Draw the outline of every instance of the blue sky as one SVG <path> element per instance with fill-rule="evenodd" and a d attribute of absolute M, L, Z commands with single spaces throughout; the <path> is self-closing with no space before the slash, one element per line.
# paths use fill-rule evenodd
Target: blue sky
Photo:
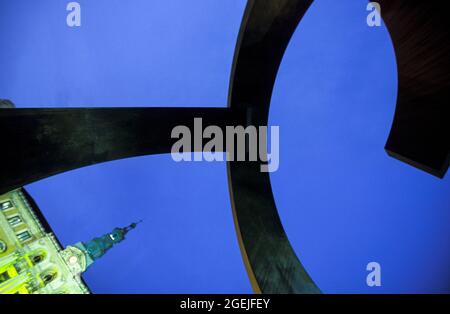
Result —
<path fill-rule="evenodd" d="M 388 157 L 383 149 L 395 109 L 397 76 L 394 51 L 385 27 L 369 28 L 366 23 L 366 0 L 343 1 L 319 0 L 314 2 L 293 37 L 281 66 L 274 90 L 269 123 L 280 126 L 280 169 L 271 175 L 274 194 L 285 229 L 300 259 L 323 292 L 332 293 L 449 292 L 450 202 L 448 177 L 440 180 Z M 68 0 L 41 0 L 38 5 L 22 0 L 0 0 L 0 37 L 3 47 L 0 53 L 0 98 L 10 98 L 19 107 L 148 106 L 225 106 L 232 59 L 245 1 L 160 1 L 136 0 L 130 3 L 116 0 L 79 1 L 82 9 L 82 27 L 67 28 L 65 7 Z M 135 220 L 145 220 L 127 239 L 94 264 L 84 277 L 93 291 L 99 293 L 229 293 L 246 293 L 251 291 L 237 244 L 229 200 L 225 163 L 192 162 L 174 163 L 168 154 L 127 159 L 83 168 L 37 182 L 27 187 L 64 245 L 84 241 Z M 366 285 L 366 264 L 373 261 L 380 262 L 382 269 L 382 287 L 370 288 Z"/>

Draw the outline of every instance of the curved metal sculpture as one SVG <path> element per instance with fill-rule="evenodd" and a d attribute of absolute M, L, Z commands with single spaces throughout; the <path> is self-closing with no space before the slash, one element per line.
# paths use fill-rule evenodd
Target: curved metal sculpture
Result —
<path fill-rule="evenodd" d="M 389 31 L 394 47 L 397 60 L 398 84 L 398 92 L 395 116 L 389 137 L 385 147 L 389 155 L 438 177 L 443 178 L 449 166 L 450 154 L 450 119 L 449 115 L 450 93 L 450 21 L 445 14 L 441 4 L 433 1 L 425 1 L 419 4 L 412 1 L 398 1 L 381 0 L 380 2 L 383 19 Z"/>
<path fill-rule="evenodd" d="M 10 103 L 0 104 L 0 131 L 4 146 L 9 149 L 2 152 L 0 167 L 0 194 L 58 173 L 101 162 L 141 155 L 169 153 L 173 142 L 171 129 L 179 124 L 192 126 L 194 117 L 203 118 L 203 125 L 217 125 L 222 128 L 228 125 L 266 125 L 274 81 L 286 47 L 300 20 L 313 0 L 288 0 L 266 1 L 249 0 L 247 5 L 238 39 L 231 76 L 228 108 L 109 108 L 45 109 L 10 109 Z M 450 102 L 450 86 L 449 65 L 450 59 L 449 22 L 438 4 L 423 2 L 417 3 L 389 0 L 379 1 L 382 8 L 382 15 L 392 37 L 397 58 L 399 82 L 396 114 L 386 148 L 390 155 L 442 178 L 449 166 L 449 123 L 445 108 Z M 272 293 L 316 293 L 320 291 L 306 272 L 294 252 L 283 229 L 272 193 L 269 174 L 260 172 L 260 162 L 235 162 L 228 162 L 228 175 L 234 218 L 241 251 L 248 274 L 255 292 Z"/>
<path fill-rule="evenodd" d="M 254 291 L 268 293 L 316 293 L 320 292 L 301 264 L 290 244 L 279 217 L 272 192 L 269 174 L 260 171 L 260 162 L 228 162 L 228 180 L 235 224 L 242 256 Z M 228 103 L 229 108 L 246 112 L 248 124 L 258 126 L 267 125 L 272 91 L 279 66 L 291 37 L 301 19 L 313 1 L 255 1 L 248 2 L 238 39 L 232 70 Z"/>

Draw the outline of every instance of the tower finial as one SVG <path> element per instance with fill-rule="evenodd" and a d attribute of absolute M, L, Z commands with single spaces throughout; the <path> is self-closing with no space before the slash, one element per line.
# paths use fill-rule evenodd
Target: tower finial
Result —
<path fill-rule="evenodd" d="M 124 231 L 126 233 L 131 230 L 135 228 L 136 228 L 137 225 L 143 222 L 143 220 L 139 220 L 139 221 L 131 223 L 130 225 L 124 228 L 122 228 Z"/>

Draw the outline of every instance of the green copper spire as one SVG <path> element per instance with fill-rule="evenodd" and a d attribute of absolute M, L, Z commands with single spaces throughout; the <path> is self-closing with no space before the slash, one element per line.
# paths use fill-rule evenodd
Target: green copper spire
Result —
<path fill-rule="evenodd" d="M 75 246 L 80 249 L 86 254 L 87 262 L 86 267 L 90 266 L 94 261 L 100 258 L 110 249 L 116 244 L 119 243 L 125 239 L 125 235 L 131 230 L 135 228 L 139 222 L 137 223 L 133 223 L 126 227 L 122 228 L 114 228 L 111 232 L 104 235 L 100 237 L 95 238 L 90 241 L 77 243 Z"/>

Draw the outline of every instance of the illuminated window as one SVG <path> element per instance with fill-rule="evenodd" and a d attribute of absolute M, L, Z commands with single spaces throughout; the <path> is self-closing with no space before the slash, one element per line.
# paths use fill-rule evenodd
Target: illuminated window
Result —
<path fill-rule="evenodd" d="M 30 233 L 28 232 L 30 231 L 23 231 L 17 234 L 18 239 L 22 242 L 24 242 L 31 238 L 32 237 Z"/>
<path fill-rule="evenodd" d="M 14 267 L 19 274 L 22 273 L 25 267 L 24 268 L 23 262 L 19 261 L 19 262 L 14 264 Z"/>
<path fill-rule="evenodd" d="M 30 259 L 33 264 L 34 265 L 38 264 L 44 260 L 46 256 L 45 252 L 38 252 L 40 253 L 36 253 L 30 256 Z"/>
<path fill-rule="evenodd" d="M 56 271 L 52 270 L 48 271 L 40 275 L 41 278 L 45 285 L 49 284 L 51 282 L 56 279 L 57 273 Z"/>
<path fill-rule="evenodd" d="M 9 209 L 13 207 L 13 205 L 12 201 L 8 201 L 10 200 L 3 202 L 0 203 L 0 209 L 3 211 Z"/>
<path fill-rule="evenodd" d="M 5 282 L 11 278 L 7 271 L 6 271 L 2 273 L 0 273 L 0 284 L 4 282 Z"/>
<path fill-rule="evenodd" d="M 9 224 L 13 227 L 19 225 L 21 222 L 22 224 L 22 218 L 21 220 L 20 216 L 17 215 L 7 219 Z"/>

